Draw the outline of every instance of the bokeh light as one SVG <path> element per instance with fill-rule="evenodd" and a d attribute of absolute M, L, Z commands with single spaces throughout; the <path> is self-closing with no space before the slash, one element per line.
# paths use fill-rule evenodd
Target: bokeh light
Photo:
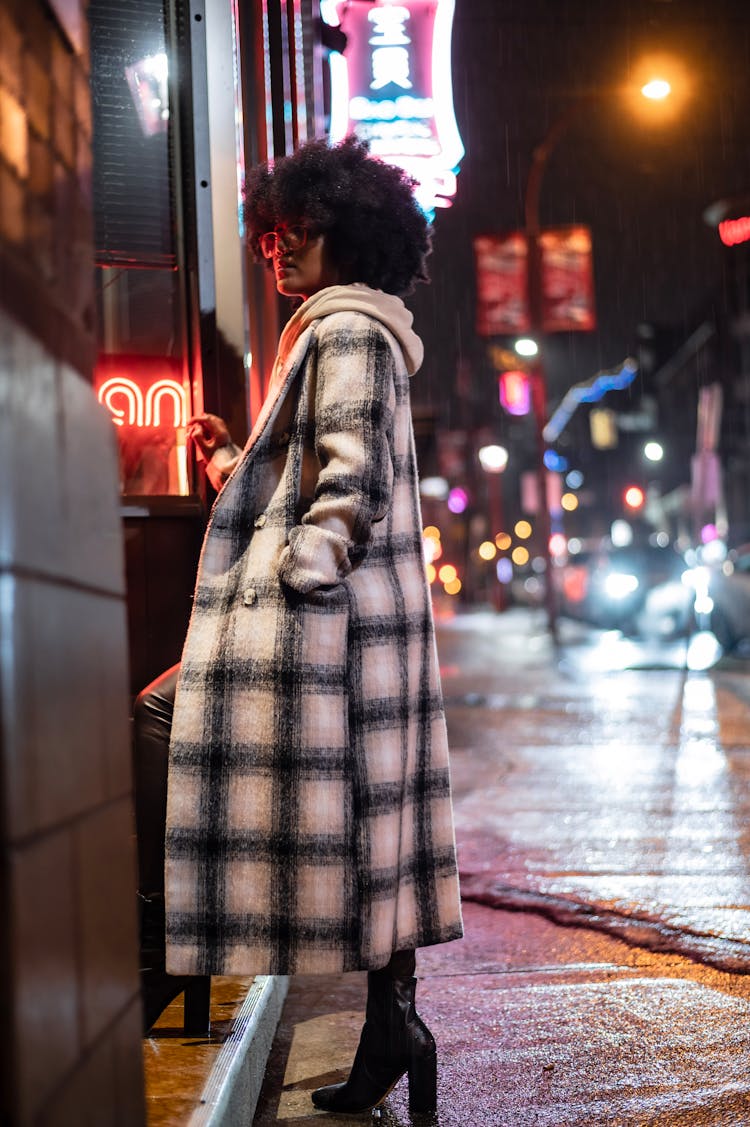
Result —
<path fill-rule="evenodd" d="M 500 473 L 506 468 L 509 456 L 506 448 L 495 444 L 482 446 L 478 452 L 478 457 L 481 465 L 484 470 L 489 473 Z"/>
<path fill-rule="evenodd" d="M 491 541 L 484 541 L 479 545 L 478 552 L 479 556 L 484 560 L 492 560 L 497 553 L 496 545 Z"/>
<path fill-rule="evenodd" d="M 512 581 L 513 575 L 513 567 L 511 561 L 507 557 L 503 557 L 496 563 L 496 572 L 498 581 L 506 584 Z"/>
<path fill-rule="evenodd" d="M 427 564 L 434 564 L 434 560 L 439 560 L 443 552 L 442 544 L 440 542 L 440 533 L 430 525 L 422 534 L 422 550 Z"/>
<path fill-rule="evenodd" d="M 643 506 L 645 499 L 645 495 L 642 489 L 638 486 L 630 486 L 625 490 L 624 497 L 625 504 L 630 508 L 637 509 Z"/>
<path fill-rule="evenodd" d="M 517 546 L 510 555 L 515 565 L 522 566 L 529 562 L 529 552 L 524 546 Z"/>
<path fill-rule="evenodd" d="M 560 503 L 564 510 L 571 512 L 578 508 L 579 502 L 578 497 L 573 493 L 567 492 L 562 495 Z"/>
<path fill-rule="evenodd" d="M 650 441 L 645 444 L 643 452 L 645 457 L 650 461 L 654 462 L 658 462 L 662 460 L 664 456 L 664 450 L 661 444 L 655 441 Z"/>
<path fill-rule="evenodd" d="M 468 505 L 468 493 L 463 489 L 458 487 L 450 490 L 448 497 L 447 504 L 450 511 L 457 515 L 463 513 L 466 509 Z"/>
<path fill-rule="evenodd" d="M 515 524 L 514 529 L 516 535 L 521 539 L 526 539 L 530 537 L 532 533 L 532 526 L 527 520 L 520 520 Z"/>
<path fill-rule="evenodd" d="M 457 578 L 457 569 L 452 564 L 443 564 L 438 571 L 438 576 L 441 582 L 445 584 L 451 582 Z"/>
<path fill-rule="evenodd" d="M 511 536 L 508 533 L 502 532 L 495 535 L 495 543 L 498 549 L 502 551 L 508 549 L 512 542 Z"/>
<path fill-rule="evenodd" d="M 462 587 L 461 581 L 457 577 L 451 580 L 450 580 L 444 584 L 444 590 L 449 595 L 456 595 L 461 591 Z"/>
<path fill-rule="evenodd" d="M 641 87 L 641 94 L 645 97 L 652 100 L 662 100 L 670 95 L 671 91 L 671 85 L 667 80 L 660 78 L 653 78 Z"/>

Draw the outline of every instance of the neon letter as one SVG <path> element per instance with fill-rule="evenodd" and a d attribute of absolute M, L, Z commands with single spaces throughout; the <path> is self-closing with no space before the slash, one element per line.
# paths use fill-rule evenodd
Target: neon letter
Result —
<path fill-rule="evenodd" d="M 98 393 L 98 400 L 111 412 L 115 425 L 122 426 L 126 423 L 131 426 L 143 426 L 143 398 L 139 387 L 130 379 L 119 377 L 114 377 L 101 384 Z M 125 409 L 115 406 L 112 401 L 113 397 L 118 395 L 124 395 L 127 405 L 127 420 Z"/>
<path fill-rule="evenodd" d="M 145 407 L 145 426 L 161 426 L 161 401 L 165 395 L 172 400 L 174 424 L 175 427 L 185 427 L 187 419 L 187 406 L 185 392 L 182 386 L 173 380 L 163 379 L 153 384 L 147 391 Z"/>

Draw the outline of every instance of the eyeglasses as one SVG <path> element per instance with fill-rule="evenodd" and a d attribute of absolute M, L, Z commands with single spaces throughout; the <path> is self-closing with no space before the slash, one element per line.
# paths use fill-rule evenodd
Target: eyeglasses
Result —
<path fill-rule="evenodd" d="M 268 232 L 260 236 L 259 243 L 261 252 L 265 258 L 270 259 L 274 254 L 279 243 L 288 251 L 296 251 L 301 249 L 306 245 L 310 231 L 308 227 L 302 224 L 280 225 Z"/>

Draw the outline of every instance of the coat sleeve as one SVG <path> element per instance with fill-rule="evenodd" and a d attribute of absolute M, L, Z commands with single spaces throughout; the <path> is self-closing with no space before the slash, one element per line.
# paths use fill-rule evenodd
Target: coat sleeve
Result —
<path fill-rule="evenodd" d="M 214 489 L 219 492 L 234 469 L 242 453 L 241 449 L 231 442 L 230 444 L 217 449 L 206 464 L 206 473 Z"/>
<path fill-rule="evenodd" d="M 394 473 L 391 449 L 394 408 L 396 359 L 393 348 L 379 323 L 360 314 L 348 319 L 332 316 L 323 320 L 317 337 L 315 417 L 315 449 L 320 468 L 310 508 L 292 530 L 280 558 L 279 576 L 283 583 L 302 594 L 319 587 L 338 584 L 365 555 L 373 523 L 383 518 L 390 507 Z"/>

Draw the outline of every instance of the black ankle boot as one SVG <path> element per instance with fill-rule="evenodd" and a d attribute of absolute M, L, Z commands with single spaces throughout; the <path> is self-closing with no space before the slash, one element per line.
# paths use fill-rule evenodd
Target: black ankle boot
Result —
<path fill-rule="evenodd" d="M 328 1112 L 355 1114 L 369 1110 L 380 1105 L 404 1074 L 408 1074 L 410 1111 L 415 1112 L 435 1112 L 437 1100 L 437 1056 L 434 1038 L 415 1011 L 414 1000 L 417 979 L 413 977 L 414 952 L 398 952 L 384 970 L 369 973 L 366 1019 L 350 1075 L 346 1082 L 317 1089 L 312 1094 L 313 1105 Z M 411 973 L 403 975 L 405 967 L 410 967 Z"/>
<path fill-rule="evenodd" d="M 210 1030 L 210 976 L 176 976 L 167 974 L 165 968 L 164 924 L 165 920 L 163 896 L 156 894 L 148 898 L 140 898 L 141 921 L 140 972 L 143 1013 L 143 1033 L 147 1034 L 167 1006 L 179 995 L 184 993 L 183 1019 L 183 1031 L 186 1036 L 206 1037 Z"/>

